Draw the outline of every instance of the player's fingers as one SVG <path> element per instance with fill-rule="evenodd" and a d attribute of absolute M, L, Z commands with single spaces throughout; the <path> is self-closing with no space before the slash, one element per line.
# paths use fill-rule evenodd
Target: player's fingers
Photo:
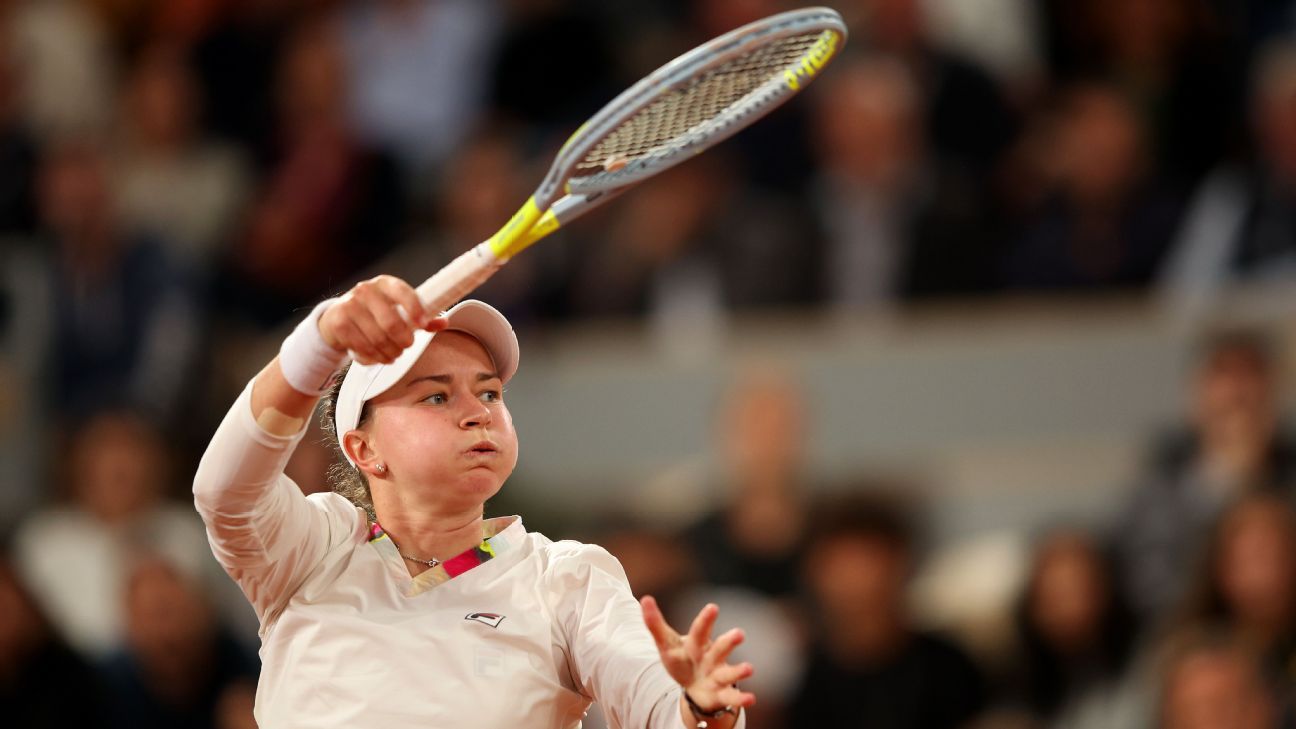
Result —
<path fill-rule="evenodd" d="M 700 663 L 701 670 L 708 673 L 715 667 L 724 663 L 737 645 L 741 644 L 745 637 L 742 630 L 737 627 L 726 632 L 716 639 L 712 645 L 705 652 Z"/>
<path fill-rule="evenodd" d="M 703 607 L 693 621 L 686 639 L 686 643 L 696 659 L 707 644 L 719 612 L 718 606 L 712 602 Z"/>
<path fill-rule="evenodd" d="M 729 686 L 750 677 L 754 672 L 753 666 L 748 662 L 736 664 L 724 664 L 717 666 L 710 672 L 709 676 L 718 686 Z"/>
<path fill-rule="evenodd" d="M 355 289 L 355 298 L 369 310 L 387 338 L 402 351 L 413 343 L 413 333 L 418 324 L 411 318 L 422 313 L 418 308 L 412 313 L 402 311 L 398 296 L 394 295 L 404 283 L 394 277 L 388 276 L 381 276 L 358 285 Z"/>
<path fill-rule="evenodd" d="M 427 329 L 437 317 L 434 312 L 428 311 L 418 297 L 413 287 L 403 280 L 393 276 L 381 276 L 379 280 L 379 286 L 393 302 L 403 310 L 410 323 L 415 327 Z"/>
<path fill-rule="evenodd" d="M 337 325 L 336 334 L 344 349 L 348 350 L 353 356 L 356 362 L 363 364 L 372 364 L 378 361 L 379 355 L 370 342 L 350 318 L 341 320 Z"/>
<path fill-rule="evenodd" d="M 677 645 L 679 641 L 679 637 L 666 621 L 658 605 L 652 596 L 646 596 L 640 600 L 645 623 L 659 650 L 663 652 Z"/>
<path fill-rule="evenodd" d="M 730 685 L 722 689 L 717 692 L 717 698 L 723 705 L 728 706 L 749 708 L 756 703 L 756 697 L 754 693 L 741 690 L 739 687 Z"/>
<path fill-rule="evenodd" d="M 381 324 L 377 321 L 372 310 L 361 301 L 356 301 L 349 317 L 351 321 L 361 333 L 378 360 L 383 363 L 389 363 L 395 360 L 404 349 L 392 342 Z"/>
<path fill-rule="evenodd" d="M 395 303 L 391 299 L 385 298 L 371 302 L 369 309 L 375 320 L 388 341 L 402 351 L 413 344 L 416 325 L 406 318 Z"/>

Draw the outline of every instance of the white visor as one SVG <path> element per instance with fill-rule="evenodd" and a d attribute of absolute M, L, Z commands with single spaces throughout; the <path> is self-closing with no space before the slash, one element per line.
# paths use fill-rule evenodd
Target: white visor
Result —
<path fill-rule="evenodd" d="M 435 333 L 420 329 L 415 331 L 413 344 L 407 348 L 390 364 L 365 364 L 352 363 L 341 386 L 335 409 L 336 436 L 341 448 L 343 436 L 357 428 L 364 405 L 367 401 L 381 394 L 401 380 L 423 353 L 434 337 Z M 449 323 L 446 330 L 463 332 L 477 339 L 491 357 L 502 382 L 507 383 L 518 369 L 519 347 L 516 335 L 508 321 L 498 310 L 483 302 L 475 300 L 464 300 L 444 313 Z M 351 465 L 356 465 L 343 447 L 343 454 Z"/>

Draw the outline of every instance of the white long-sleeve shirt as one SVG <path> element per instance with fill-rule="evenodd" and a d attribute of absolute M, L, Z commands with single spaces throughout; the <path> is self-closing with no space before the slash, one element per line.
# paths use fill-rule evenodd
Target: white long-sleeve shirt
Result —
<path fill-rule="evenodd" d="M 194 484 L 195 499 L 216 558 L 247 594 L 260 620 L 262 670 L 255 711 L 260 727 L 420 727 L 577 727 L 592 700 L 598 700 L 613 727 L 680 728 L 680 688 L 665 671 L 619 563 L 602 548 L 570 541 L 552 542 L 539 533 L 528 533 L 518 517 L 489 520 L 485 543 L 446 563 L 412 578 L 393 544 L 351 502 L 333 493 L 305 495 L 281 471 L 301 434 L 284 438 L 267 433 L 253 419 L 249 385 L 226 416 L 203 457 Z"/>

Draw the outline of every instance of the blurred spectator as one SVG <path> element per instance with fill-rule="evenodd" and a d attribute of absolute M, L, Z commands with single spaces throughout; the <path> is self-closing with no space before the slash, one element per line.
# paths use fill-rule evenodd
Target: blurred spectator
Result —
<path fill-rule="evenodd" d="M 15 560 L 37 600 L 63 635 L 80 651 L 101 658 L 120 645 L 125 625 L 122 610 L 123 592 L 132 555 L 143 549 L 164 553 L 194 575 L 215 573 L 204 531 L 191 508 L 162 501 L 163 489 L 169 478 L 167 456 L 160 435 L 144 423 L 125 414 L 104 414 L 86 423 L 72 438 L 66 457 L 67 503 L 31 515 L 21 524 L 15 538 Z"/>
<path fill-rule="evenodd" d="M 1184 599 L 1189 574 L 1200 554 L 1212 524 L 1229 503 L 1250 492 L 1265 491 L 1288 493 L 1296 481 L 1296 448 L 1278 428 L 1277 367 L 1265 342 L 1248 333 L 1232 332 L 1220 334 L 1205 345 L 1190 385 L 1190 420 L 1186 429 L 1169 435 L 1117 521 L 1115 534 L 1122 563 L 1122 580 L 1141 619 L 1154 622 Z"/>
<path fill-rule="evenodd" d="M 1119 91 L 1099 84 L 1070 87 L 1062 95 L 1051 119 L 1045 120 L 1035 162 L 1040 178 L 1035 186 L 1041 195 L 1025 213 L 1021 232 L 1008 254 L 1005 264 L 1006 284 L 1013 289 L 1043 291 L 1116 289 L 1143 285 L 1150 279 L 1177 224 L 1178 203 L 1159 185 L 1149 166 L 1149 152 L 1134 111 Z"/>
<path fill-rule="evenodd" d="M 469 131 L 483 109 L 494 50 L 500 33 L 500 10 L 495 0 L 369 0 L 348 3 L 343 11 L 342 34 L 345 40 L 345 72 L 353 84 L 352 111 L 362 140 L 393 152 L 415 180 L 437 169 Z"/>
<path fill-rule="evenodd" d="M 82 4 L 93 12 L 99 24 L 110 39 L 114 41 L 115 50 L 122 51 L 130 48 L 139 35 L 151 29 L 151 17 L 160 0 L 81 0 Z"/>
<path fill-rule="evenodd" d="M 1291 726 L 1290 717 L 1283 717 L 1274 687 L 1263 677 L 1258 660 L 1252 651 L 1240 642 L 1209 633 L 1179 638 L 1164 673 L 1159 715 L 1157 725 L 1161 729 L 1285 729 Z"/>
<path fill-rule="evenodd" d="M 924 3 L 919 0 L 849 0 L 843 8 L 853 33 L 852 43 L 896 57 L 910 69 L 926 102 L 925 128 L 927 139 L 937 155 L 950 167 L 976 174 L 986 174 L 993 171 L 1014 134 L 1016 122 L 994 80 L 978 66 L 934 44 L 930 31 Z"/>
<path fill-rule="evenodd" d="M 744 587 L 770 597 L 790 597 L 795 593 L 808 520 L 803 468 L 807 418 L 802 394 L 783 372 L 750 372 L 733 383 L 715 420 L 717 448 L 722 460 L 720 478 L 722 504 L 687 530 L 685 537 L 692 545 L 706 582 L 720 586 Z"/>
<path fill-rule="evenodd" d="M 577 126 L 634 80 L 626 78 L 611 45 L 615 34 L 600 18 L 601 4 L 579 0 L 507 0 L 507 22 L 493 66 L 491 83 L 491 109 L 511 121 L 539 127 L 543 136 L 571 134 Z"/>
<path fill-rule="evenodd" d="M 1194 320 L 1208 313 L 1225 287 L 1230 283 L 1267 280 L 1290 281 L 1296 268 L 1296 43 L 1286 42 L 1267 49 L 1254 69 L 1251 87 L 1250 118 L 1256 148 L 1249 166 L 1223 165 L 1210 175 L 1197 190 L 1162 276 L 1169 303 L 1181 319 Z"/>
<path fill-rule="evenodd" d="M 201 104 L 197 84 L 178 49 L 159 44 L 143 49 L 129 75 L 124 95 L 123 136 L 116 149 L 115 164 L 123 224 L 132 230 L 151 235 L 167 245 L 177 260 L 185 261 L 195 271 L 206 273 L 219 255 L 240 215 L 240 210 L 249 182 L 243 160 L 236 150 L 204 140 L 197 125 Z"/>
<path fill-rule="evenodd" d="M 223 312 L 236 312 L 262 326 L 273 325 L 292 312 L 345 287 L 356 271 L 391 249 L 403 227 L 406 199 L 393 161 L 360 140 L 347 119 L 348 87 L 338 26 L 325 14 L 296 26 L 281 58 L 275 87 L 279 132 L 275 161 L 251 210 L 247 232 L 233 252 L 221 296 Z"/>
<path fill-rule="evenodd" d="M 813 606 L 814 646 L 789 714 L 798 726 L 865 726 L 878 729 L 953 729 L 968 725 L 987 704 L 985 681 L 976 665 L 961 649 L 940 636 L 914 628 L 906 606 L 906 588 L 915 563 L 915 540 L 905 517 L 892 505 L 859 499 L 853 503 L 828 504 L 817 523 L 803 567 Z"/>
<path fill-rule="evenodd" d="M 924 4 L 928 31 L 933 43 L 971 59 L 993 74 L 1011 97 L 1023 97 L 1026 91 L 1042 82 L 1042 50 L 1039 34 L 1039 3 L 1028 0 L 927 0 Z"/>
<path fill-rule="evenodd" d="M 849 311 L 887 305 L 909 296 L 982 293 L 992 287 L 994 255 L 987 201 L 969 180 L 940 168 L 940 161 L 931 156 L 922 133 L 925 111 L 920 89 L 906 67 L 884 56 L 847 57 L 821 82 L 826 86 L 816 95 L 813 120 L 819 175 L 814 191 L 815 204 L 828 240 L 822 267 L 830 305 Z"/>
<path fill-rule="evenodd" d="M 1226 22 L 1226 27 L 1241 38 L 1249 52 L 1261 47 L 1274 39 L 1296 31 L 1296 7 L 1287 0 L 1245 0 L 1234 3 L 1214 3 L 1220 18 Z"/>
<path fill-rule="evenodd" d="M 690 333 L 702 333 L 701 340 L 714 342 L 721 324 L 730 312 L 809 303 L 816 295 L 819 255 L 814 226 L 800 209 L 784 200 L 742 187 L 736 179 L 728 157 L 715 150 L 671 169 L 611 206 L 611 221 L 598 240 L 589 243 L 584 254 L 576 254 L 571 293 L 573 312 L 580 316 L 646 316 L 663 335 L 677 337 L 677 343 L 691 342 Z"/>
<path fill-rule="evenodd" d="M 204 107 L 204 126 L 220 138 L 236 143 L 259 164 L 268 164 L 275 147 L 275 69 L 287 38 L 293 30 L 300 7 L 307 4 L 306 0 L 215 0 L 221 4 L 221 11 L 208 21 L 210 25 L 196 24 L 192 36 L 170 36 L 190 46 L 190 54 L 203 90 L 201 95 L 207 102 Z M 163 7 L 176 6 L 176 0 L 168 0 Z"/>
<path fill-rule="evenodd" d="M 1239 82 L 1235 53 L 1226 43 L 1213 6 L 1226 4 L 1197 0 L 1049 0 L 1042 4 L 1045 41 L 1055 82 L 1066 85 L 1085 78 L 1099 79 L 1119 90 L 1131 101 L 1131 109 L 1146 140 L 1148 164 L 1177 187 L 1195 182 L 1223 153 L 1235 129 Z"/>
<path fill-rule="evenodd" d="M 119 225 L 101 146 L 86 140 L 68 140 L 48 149 L 42 163 L 38 190 L 44 239 L 48 246 L 53 284 L 47 306 L 56 314 L 52 335 L 51 397 L 57 413 L 75 418 L 103 407 L 127 406 L 143 409 L 159 417 L 172 416 L 190 371 L 198 338 L 198 308 L 189 278 L 154 242 L 131 235 Z"/>
<path fill-rule="evenodd" d="M 1204 563 L 1204 579 L 1186 617 L 1188 625 L 1212 625 L 1231 634 L 1254 650 L 1268 676 L 1287 689 L 1288 698 L 1296 697 L 1296 597 L 1296 513 L 1286 498 L 1268 494 L 1257 494 L 1240 501 L 1223 515 Z"/>
<path fill-rule="evenodd" d="M 114 698 L 110 726 L 120 729 L 215 729 L 242 720 L 243 726 L 250 720 L 250 704 L 245 700 L 248 682 L 255 682 L 259 664 L 222 630 L 199 588 L 174 566 L 162 558 L 142 558 L 131 570 L 124 595 L 126 618 L 126 645 L 108 661 L 105 672 Z M 248 711 L 248 716 L 238 717 L 241 711 Z"/>
<path fill-rule="evenodd" d="M 40 729 L 82 729 L 101 725 L 104 706 L 103 688 L 91 667 L 58 637 L 19 578 L 6 555 L 0 555 L 0 715 L 6 726 Z"/>
<path fill-rule="evenodd" d="M 1059 530 L 1039 541 L 1034 563 L 1016 613 L 1019 654 L 1009 685 L 1009 696 L 1044 725 L 1077 729 L 1110 729 L 1138 726 L 1142 707 L 1128 674 L 1136 646 L 1134 619 L 1120 592 L 1114 571 L 1092 538 L 1083 533 Z"/>
<path fill-rule="evenodd" d="M 105 129 L 113 106 L 112 99 L 115 92 L 115 65 L 106 34 L 97 16 L 80 0 L 8 0 L 0 10 L 0 49 L 14 53 L 23 118 L 32 132 L 42 139 L 56 138 L 72 134 L 85 134 Z"/>

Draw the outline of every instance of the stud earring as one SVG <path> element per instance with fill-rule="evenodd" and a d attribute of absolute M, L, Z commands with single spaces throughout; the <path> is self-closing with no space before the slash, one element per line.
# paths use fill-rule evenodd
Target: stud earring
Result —
<path fill-rule="evenodd" d="M 387 467 L 385 463 L 380 463 L 376 466 L 376 470 L 381 474 L 385 474 L 387 471 Z"/>

